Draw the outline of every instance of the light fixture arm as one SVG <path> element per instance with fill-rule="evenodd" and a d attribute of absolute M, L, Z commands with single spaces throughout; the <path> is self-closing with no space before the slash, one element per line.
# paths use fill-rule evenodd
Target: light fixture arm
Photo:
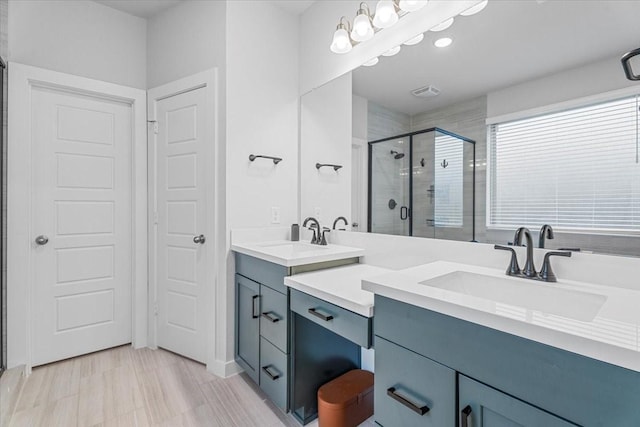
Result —
<path fill-rule="evenodd" d="M 345 29 L 349 34 L 351 31 L 351 24 L 349 20 L 346 16 L 342 16 L 339 21 L 338 26 L 337 24 L 336 30 L 343 29 Z M 346 25 L 344 22 L 342 21 L 346 21 Z"/>

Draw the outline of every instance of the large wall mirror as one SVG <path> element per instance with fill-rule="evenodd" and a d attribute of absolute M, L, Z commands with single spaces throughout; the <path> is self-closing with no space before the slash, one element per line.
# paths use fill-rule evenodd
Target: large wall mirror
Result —
<path fill-rule="evenodd" d="M 302 97 L 301 150 L 301 171 L 305 174 L 305 153 L 318 152 L 343 165 L 341 186 L 350 203 L 335 210 L 348 217 L 355 230 L 407 235 L 401 223 L 384 228 L 369 223 L 372 210 L 383 209 L 400 217 L 407 190 L 398 184 L 396 198 L 376 191 L 407 173 L 418 173 L 422 156 L 404 158 L 395 137 L 435 129 L 475 143 L 475 161 L 465 157 L 453 182 L 475 181 L 475 241 L 506 244 L 512 240 L 516 227 L 528 226 L 535 235 L 544 223 L 554 227 L 553 239 L 544 241 L 546 247 L 640 256 L 640 82 L 627 79 L 620 60 L 623 54 L 640 47 L 637 19 L 640 14 L 640 1 L 601 0 L 507 1 L 490 0 L 486 8 L 477 15 L 456 17 L 452 26 L 440 32 L 426 31 L 421 43 L 404 46 L 394 57 L 381 56 L 376 65 L 360 67 Z M 305 104 L 324 97 L 325 107 L 314 106 L 316 111 L 333 112 L 344 109 L 340 102 L 351 102 L 351 123 L 323 123 L 335 134 L 338 125 L 349 135 L 331 138 L 332 145 L 324 150 L 319 139 L 304 137 L 309 131 L 305 118 Z M 437 219 L 433 213 L 412 218 L 414 230 L 435 225 L 437 230 L 424 236 L 471 241 L 469 234 L 444 232 L 454 224 L 460 226 L 457 216 L 440 208 Z M 386 178 L 369 171 L 370 152 L 375 160 L 378 148 L 369 151 L 370 142 L 389 139 L 389 146 L 379 150 L 387 165 Z M 434 183 L 414 179 L 413 197 L 430 203 Z M 304 201 L 314 195 L 301 179 L 301 216 L 327 209 Z M 435 47 L 435 41 L 445 38 L 452 39 L 447 47 Z M 461 184 L 465 204 L 473 196 Z M 373 184 L 372 197 L 367 190 L 369 183 Z M 463 217 L 472 211 L 458 210 Z M 442 197 L 461 193 L 453 190 Z M 398 206 L 390 209 L 392 198 Z M 436 166 L 434 154 L 429 164 Z"/>

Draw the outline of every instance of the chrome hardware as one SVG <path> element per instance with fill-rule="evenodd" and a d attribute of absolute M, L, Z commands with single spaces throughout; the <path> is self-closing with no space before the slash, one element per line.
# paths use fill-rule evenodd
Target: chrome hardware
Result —
<path fill-rule="evenodd" d="M 41 245 L 45 245 L 49 242 L 49 238 L 47 236 L 43 235 L 40 235 L 36 237 L 35 242 L 36 244 Z"/>
<path fill-rule="evenodd" d="M 201 234 L 202 235 L 196 236 L 193 238 L 193 242 L 197 244 L 204 244 L 206 240 L 205 236 Z"/>

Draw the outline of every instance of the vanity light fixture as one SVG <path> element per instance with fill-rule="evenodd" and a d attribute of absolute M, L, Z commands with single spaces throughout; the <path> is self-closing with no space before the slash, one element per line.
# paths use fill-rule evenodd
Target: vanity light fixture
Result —
<path fill-rule="evenodd" d="M 343 16 L 340 20 L 335 32 L 333 38 L 330 48 L 332 52 L 341 54 L 349 52 L 353 48 L 350 38 L 349 34 L 350 30 L 350 24 L 347 18 Z"/>
<path fill-rule="evenodd" d="M 408 40 L 403 43 L 405 45 L 409 45 L 409 46 L 418 44 L 419 43 L 424 39 L 424 34 L 422 33 Z"/>
<path fill-rule="evenodd" d="M 351 38 L 353 41 L 360 42 L 366 41 L 370 39 L 374 36 L 374 30 L 372 26 L 372 22 L 368 6 L 365 2 L 361 2 L 355 20 L 354 18 L 353 28 L 351 32 Z"/>
<path fill-rule="evenodd" d="M 431 28 L 430 31 L 437 32 L 442 31 L 448 28 L 453 24 L 454 20 L 454 18 L 452 17 Z"/>
<path fill-rule="evenodd" d="M 382 0 L 377 3 L 375 15 L 373 20 L 373 24 L 377 27 L 382 29 L 391 27 L 393 25 L 398 22 L 399 18 L 398 14 L 396 10 L 396 6 L 395 1 L 391 0 Z"/>
<path fill-rule="evenodd" d="M 376 65 L 379 61 L 379 58 L 377 57 L 375 57 L 370 60 L 364 63 L 363 62 L 363 66 L 367 66 L 368 67 Z"/>
<path fill-rule="evenodd" d="M 429 2 L 426 0 L 400 0 L 398 3 L 398 7 L 403 11 L 407 12 L 411 12 L 416 11 L 424 7 Z"/>
<path fill-rule="evenodd" d="M 460 15 L 465 16 L 470 16 L 475 14 L 481 11 L 487 6 L 489 0 L 485 0 L 460 13 Z"/>
<path fill-rule="evenodd" d="M 387 56 L 387 57 L 396 55 L 401 50 L 401 46 L 397 46 L 395 47 L 390 49 L 382 54 L 382 56 Z"/>
<path fill-rule="evenodd" d="M 435 46 L 439 48 L 442 48 L 447 47 L 452 44 L 452 39 L 448 37 L 442 37 L 444 38 L 437 39 L 434 43 Z"/>

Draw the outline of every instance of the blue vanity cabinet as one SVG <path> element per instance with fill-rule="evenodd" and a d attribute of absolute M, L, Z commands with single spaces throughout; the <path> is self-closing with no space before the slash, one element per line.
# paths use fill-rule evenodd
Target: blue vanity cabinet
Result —
<path fill-rule="evenodd" d="M 386 418 L 388 410 L 377 402 L 385 397 L 390 384 L 379 382 L 380 378 L 402 377 L 405 368 L 400 355 L 408 351 L 455 371 L 457 376 L 457 407 L 453 423 L 444 423 L 442 427 L 457 426 L 492 427 L 515 426 L 537 427 L 541 426 L 640 427 L 640 373 L 544 344 L 395 300 L 375 295 L 376 320 L 374 325 L 376 358 L 383 357 L 381 364 L 376 359 L 376 374 L 375 389 L 376 402 L 375 417 L 377 422 L 385 427 L 405 425 L 395 422 L 396 418 Z M 443 395 L 433 397 L 433 408 L 450 404 Z M 385 341 L 392 343 L 390 355 L 384 355 Z M 430 398 L 426 390 L 416 390 L 425 398 Z"/>
<path fill-rule="evenodd" d="M 288 410 L 289 349 L 288 344 L 289 323 L 288 292 L 283 279 L 292 272 L 289 268 L 241 254 L 236 254 L 236 308 L 235 319 L 236 331 L 235 360 L 266 394 L 270 400 L 284 411 Z"/>
<path fill-rule="evenodd" d="M 563 420 L 557 417 L 523 402 L 508 395 L 464 376 L 459 375 L 459 405 L 460 427 L 508 427 L 531 426 L 560 427 L 575 427 L 576 425 Z"/>

